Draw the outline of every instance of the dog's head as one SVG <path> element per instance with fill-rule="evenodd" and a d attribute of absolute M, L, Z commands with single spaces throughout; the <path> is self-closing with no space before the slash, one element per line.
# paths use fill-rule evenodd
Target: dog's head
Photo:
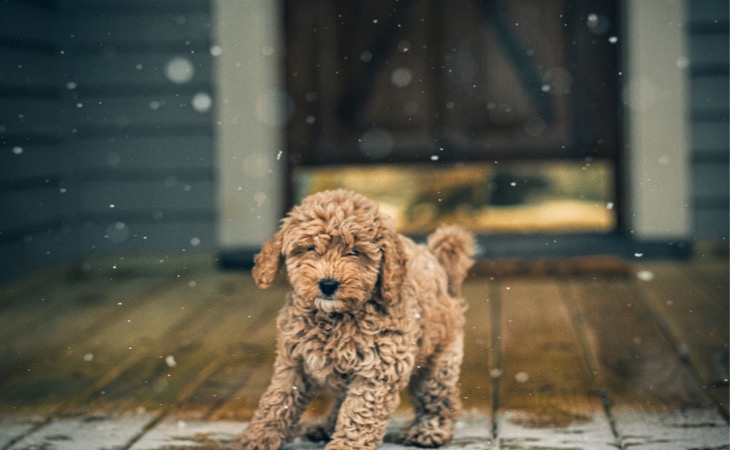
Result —
<path fill-rule="evenodd" d="M 327 312 L 342 312 L 353 309 L 370 300 L 379 301 L 386 305 L 397 301 L 405 272 L 405 255 L 392 218 L 379 211 L 378 204 L 357 193 L 344 190 L 319 192 L 306 198 L 282 220 L 280 228 L 274 236 L 264 244 L 261 252 L 256 255 L 253 275 L 258 287 L 266 288 L 274 281 L 282 256 L 290 282 L 297 296 L 311 306 Z"/>

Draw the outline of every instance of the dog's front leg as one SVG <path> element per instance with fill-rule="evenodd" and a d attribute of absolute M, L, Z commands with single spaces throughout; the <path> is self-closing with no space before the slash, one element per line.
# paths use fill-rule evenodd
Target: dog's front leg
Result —
<path fill-rule="evenodd" d="M 277 450 L 290 435 L 298 421 L 302 412 L 315 393 L 313 388 L 303 377 L 301 367 L 296 366 L 277 360 L 274 367 L 274 373 L 271 383 L 259 401 L 259 406 L 245 432 L 241 435 L 239 441 L 241 450 Z"/>
<path fill-rule="evenodd" d="M 391 416 L 399 403 L 399 392 L 398 385 L 394 383 L 386 383 L 360 378 L 352 381 L 348 387 L 347 396 L 340 408 L 332 441 L 326 446 L 325 450 L 374 450 L 382 440 Z"/>

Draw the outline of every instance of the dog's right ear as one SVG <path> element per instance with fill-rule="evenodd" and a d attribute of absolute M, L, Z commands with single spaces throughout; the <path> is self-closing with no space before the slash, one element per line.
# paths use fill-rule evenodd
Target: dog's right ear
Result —
<path fill-rule="evenodd" d="M 273 237 L 263 244 L 262 251 L 254 256 L 254 266 L 252 270 L 253 277 L 256 283 L 259 288 L 268 288 L 272 283 L 276 277 L 282 256 L 282 232 L 280 229 Z"/>

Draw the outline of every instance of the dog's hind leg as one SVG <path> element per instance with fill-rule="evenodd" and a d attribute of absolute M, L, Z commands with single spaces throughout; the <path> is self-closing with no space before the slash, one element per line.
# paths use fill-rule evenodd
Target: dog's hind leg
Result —
<path fill-rule="evenodd" d="M 422 368 L 414 374 L 409 385 L 409 393 L 415 408 L 415 418 L 411 425 L 402 434 L 399 440 L 404 444 L 428 448 L 440 447 L 452 439 L 455 417 L 461 406 L 459 395 L 458 381 L 463 354 L 462 345 L 462 339 L 458 338 L 446 349 L 430 357 L 428 366 Z"/>

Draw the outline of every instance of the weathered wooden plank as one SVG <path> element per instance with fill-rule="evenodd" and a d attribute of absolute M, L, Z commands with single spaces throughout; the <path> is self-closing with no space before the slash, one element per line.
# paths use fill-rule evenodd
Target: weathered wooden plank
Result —
<path fill-rule="evenodd" d="M 638 273 L 643 280 L 638 280 L 636 284 L 651 306 L 655 310 L 661 325 L 665 327 L 670 340 L 676 348 L 677 354 L 688 359 L 692 369 L 696 370 L 704 390 L 715 399 L 728 415 L 728 337 L 729 333 L 728 320 L 728 299 L 725 291 L 709 284 L 700 282 L 689 275 L 688 270 L 682 270 L 671 264 L 652 264 L 641 268 Z"/>
<path fill-rule="evenodd" d="M 580 342 L 572 324 L 570 314 L 562 298 L 562 292 L 552 279 L 515 279 L 502 282 L 498 292 L 501 298 L 501 317 L 494 320 L 501 320 L 501 365 L 499 369 L 500 387 L 496 434 L 499 445 L 509 448 L 575 448 L 583 437 L 579 430 L 591 430 L 584 448 L 615 448 L 616 444 L 609 422 L 603 411 L 600 401 L 594 393 L 596 388 L 582 355 Z M 549 429 L 526 433 L 530 429 Z"/>
<path fill-rule="evenodd" d="M 0 342 L 5 342 L 0 347 L 0 373 L 5 374 L 8 366 L 18 366 L 17 370 L 26 369 L 32 360 L 46 355 L 66 352 L 79 337 L 91 334 L 96 329 L 105 328 L 111 320 L 117 317 L 124 304 L 159 293 L 173 283 L 173 279 L 144 278 L 138 277 L 125 279 L 122 275 L 121 279 L 98 279 L 88 280 L 82 283 L 72 280 L 62 284 L 48 285 L 46 290 L 25 298 L 23 302 L 3 311 L 0 332 Z M 43 330 L 42 338 L 26 330 Z M 68 332 L 71 323 L 74 327 L 74 334 Z"/>
<path fill-rule="evenodd" d="M 73 334 L 62 349 L 46 353 L 39 351 L 26 370 L 35 375 L 30 377 L 19 374 L 6 380 L 0 393 L 0 406 L 17 410 L 21 408 L 39 410 L 49 414 L 70 403 L 81 401 L 93 393 L 100 381 L 112 374 L 112 378 L 128 364 L 144 355 L 146 341 L 157 339 L 176 325 L 181 318 L 197 314 L 208 307 L 206 303 L 217 288 L 216 279 L 202 278 L 193 288 L 189 283 L 195 279 L 185 278 L 161 292 L 152 292 L 117 306 L 119 310 L 113 318 L 103 321 L 103 327 L 93 326 L 89 333 Z M 78 326 L 71 317 L 65 328 L 72 330 Z"/>
<path fill-rule="evenodd" d="M 638 412 L 620 412 L 615 415 L 617 426 L 623 438 L 623 448 L 650 450 L 730 449 L 730 436 L 727 423 L 715 411 L 704 409 L 687 409 L 679 411 L 673 411 L 666 414 L 649 414 Z"/>
<path fill-rule="evenodd" d="M 122 417 L 106 416 L 89 416 L 81 418 L 56 418 L 36 432 L 24 437 L 6 450 L 29 450 L 45 448 L 51 448 L 55 450 L 116 449 L 124 448 L 134 437 L 140 433 L 151 418 L 151 414 L 142 412 L 141 413 Z"/>
<path fill-rule="evenodd" d="M 104 307 L 81 302 L 88 293 L 111 299 L 122 286 L 139 291 L 145 283 L 123 261 L 116 270 L 104 262 L 93 263 L 88 278 L 73 279 L 74 290 L 57 283 L 65 274 L 48 277 L 44 289 L 27 286 L 8 291 L 10 301 L 4 308 L 17 318 L 35 309 L 14 299 L 59 289 L 72 307 L 54 320 L 51 310 L 42 310 L 40 316 L 48 318 L 50 334 L 28 332 L 41 340 L 57 341 L 55 350 L 29 373 L 8 380 L 13 387 L 25 386 L 27 395 L 20 392 L 10 405 L 17 411 L 40 413 L 40 419 L 0 418 L 0 446 L 31 430 L 35 431 L 11 448 L 83 448 L 109 434 L 105 447 L 139 438 L 134 448 L 162 448 L 166 445 L 204 444 L 208 448 L 225 448 L 242 428 L 269 382 L 275 337 L 274 316 L 284 300 L 285 282 L 263 291 L 255 289 L 248 273 L 182 272 L 177 287 L 123 301 L 122 313 L 102 329 L 82 331 L 77 337 L 63 335 L 63 329 L 97 318 Z M 698 266 L 658 264 L 640 268 L 652 272 L 653 281 L 612 278 L 562 280 L 515 278 L 492 283 L 482 279 L 469 280 L 464 289 L 469 302 L 462 394 L 468 409 L 481 408 L 490 401 L 488 369 L 492 363 L 501 371 L 497 445 L 504 448 L 602 448 L 608 444 L 651 449 L 722 448 L 727 445 L 727 423 L 715 410 L 681 360 L 661 324 L 673 315 L 654 308 L 649 292 L 676 287 L 685 302 L 707 297 L 727 309 L 719 296 L 724 267 L 709 265 L 706 273 Z M 446 448 L 493 449 L 490 420 L 479 413 L 476 422 L 469 416 L 457 425 L 455 442 Z M 612 441 L 610 424 L 591 388 L 603 391 L 620 443 Z M 502 353 L 493 361 L 491 357 L 491 320 L 495 320 Z M 121 270 L 131 279 L 121 284 L 102 282 Z M 295 442 L 286 449 L 321 449 L 324 445 Z M 590 354 L 588 364 L 596 373 L 595 383 L 581 359 L 580 352 Z M 694 308 L 697 317 L 713 316 L 714 308 Z M 404 424 L 403 412 L 394 420 L 393 431 Z M 23 347 L 44 346 L 22 337 Z M 178 273 L 174 270 L 147 278 L 166 277 Z M 489 316 L 496 299 L 498 316 Z M 234 420 L 229 427 L 213 419 Z M 586 402 L 598 412 L 589 416 Z M 52 413 L 77 414 L 73 417 L 59 417 Z M 383 449 L 401 449 L 393 444 L 384 444 Z M 3 386 L 0 397 L 8 396 Z"/>
<path fill-rule="evenodd" d="M 276 327 L 274 318 L 277 311 L 283 306 L 288 286 L 281 280 L 267 290 L 255 290 L 248 292 L 246 296 L 239 294 L 242 298 L 243 306 L 240 317 L 242 324 L 238 339 L 244 338 L 243 342 L 238 341 L 239 348 L 233 350 L 245 358 L 241 360 L 245 367 L 236 368 L 235 364 L 229 367 L 234 370 L 245 371 L 247 378 L 245 382 L 226 394 L 225 402 L 212 411 L 207 415 L 213 420 L 249 420 L 257 406 L 259 398 L 269 384 L 273 370 L 272 366 L 275 357 Z M 253 339 L 248 339 L 245 330 L 252 329 Z"/>
<path fill-rule="evenodd" d="M 12 415 L 0 415 L 0 448 L 5 448 L 9 446 L 22 436 L 26 434 L 36 427 L 43 421 L 43 417 L 20 417 Z"/>
<path fill-rule="evenodd" d="M 586 327 L 590 348 L 594 358 L 597 380 L 611 397 L 612 402 L 616 408 L 635 408 L 639 411 L 660 413 L 687 405 L 708 404 L 697 382 L 680 360 L 678 355 L 657 325 L 655 317 L 631 282 L 619 279 L 607 280 L 573 280 L 569 287 Z"/>
<path fill-rule="evenodd" d="M 166 448 L 185 448 L 203 446 L 207 449 L 216 449 L 229 448 L 236 442 L 236 436 L 245 429 L 246 424 L 241 422 L 223 421 L 211 422 L 189 421 L 177 419 L 173 420 L 165 420 L 145 435 L 131 447 L 131 450 L 156 450 Z"/>
<path fill-rule="evenodd" d="M 463 406 L 465 410 L 477 409 L 482 413 L 487 413 L 491 411 L 492 394 L 492 380 L 490 374 L 493 354 L 491 304 L 492 300 L 490 296 L 492 283 L 483 278 L 467 279 L 463 287 L 463 293 L 468 305 L 466 316 L 464 351 L 460 381 L 460 386 Z"/>
<path fill-rule="evenodd" d="M 554 427 L 534 427 L 524 424 L 524 418 L 521 412 L 506 412 L 500 418 L 498 440 L 499 448 L 507 450 L 530 449 L 568 449 L 572 450 L 579 449 L 591 450 L 596 449 L 613 449 L 617 448 L 615 436 L 611 433 L 611 425 L 604 413 L 598 413 L 589 420 L 570 423 L 569 425 Z"/>
<path fill-rule="evenodd" d="M 72 428 L 93 420 L 96 416 L 123 415 L 135 411 L 138 418 L 143 414 L 132 432 L 127 429 L 127 436 L 136 437 L 161 416 L 170 404 L 175 404 L 188 397 L 195 387 L 212 374 L 221 364 L 211 364 L 215 354 L 212 350 L 204 353 L 210 357 L 201 357 L 196 352 L 200 346 L 190 342 L 205 335 L 205 330 L 195 327 L 201 317 L 209 317 L 202 326 L 216 334 L 211 321 L 215 316 L 209 302 L 226 296 L 233 281 L 229 275 L 213 276 L 209 274 L 196 285 L 185 279 L 189 293 L 177 292 L 165 299 L 163 294 L 155 296 L 156 301 L 139 305 L 142 315 L 126 320 L 127 326 L 117 330 L 113 325 L 104 333 L 88 339 L 102 349 L 113 350 L 100 354 L 108 360 L 101 362 L 95 376 L 79 368 L 72 376 L 63 370 L 65 366 L 55 361 L 51 363 L 51 374 L 42 386 L 47 385 L 57 389 L 69 378 L 79 378 L 88 387 L 75 393 L 68 392 L 58 401 L 48 403 L 46 413 L 61 413 L 65 416 L 73 416 L 65 427 Z M 20 442 L 51 442 L 54 435 L 46 431 L 54 425 L 53 420 L 35 430 Z M 111 355 L 118 340 L 129 352 L 127 358 Z M 169 303 L 180 298 L 184 300 L 182 305 Z M 27 400 L 29 396 L 26 391 L 19 396 Z M 186 313 L 174 316 L 178 308 Z M 137 323 L 139 328 L 127 328 L 133 323 Z M 45 377 L 46 371 L 40 371 L 40 378 Z M 145 307 L 147 304 L 158 304 L 153 307 Z M 120 317 L 120 323 L 124 323 L 126 318 Z M 104 359 L 93 357 L 93 361 Z M 33 410 L 40 410 L 35 404 Z M 165 346 L 175 347 L 177 351 Z M 141 324 L 145 319 L 149 323 Z"/>
<path fill-rule="evenodd" d="M 255 302 L 250 301 L 246 306 L 236 306 L 236 310 L 230 313 L 236 328 L 228 330 L 216 340 L 216 336 L 207 336 L 206 345 L 207 351 L 217 354 L 220 367 L 193 392 L 184 404 L 172 413 L 172 417 L 181 420 L 207 420 L 212 418 L 230 420 L 240 420 L 249 417 L 262 391 L 254 391 L 246 388 L 251 377 L 258 371 L 268 372 L 274 358 L 274 334 L 271 326 L 280 307 L 280 298 L 278 294 L 283 292 L 281 288 L 273 288 L 268 292 L 260 296 Z M 225 405 L 239 393 L 246 393 L 246 403 L 251 405 L 245 408 L 232 408 Z M 241 292 L 233 295 L 243 301 L 246 293 L 250 297 L 253 292 Z"/>
<path fill-rule="evenodd" d="M 115 340 L 121 343 L 117 349 L 123 351 L 127 348 L 135 355 L 127 359 L 129 364 L 117 366 L 117 373 L 83 400 L 74 405 L 73 412 L 82 413 L 89 409 L 97 409 L 122 412 L 136 409 L 141 406 L 150 409 L 165 409 L 190 395 L 190 383 L 202 383 L 218 366 L 213 363 L 217 355 L 215 349 L 210 348 L 210 342 L 234 326 L 231 315 L 221 314 L 235 307 L 239 301 L 227 292 L 231 285 L 240 283 L 230 275 L 209 276 L 195 280 L 195 285 L 188 284 L 188 291 L 175 293 L 184 300 L 169 298 L 163 303 L 159 296 L 156 300 L 158 311 L 148 310 L 143 318 L 129 322 L 127 329 L 120 329 L 121 333 Z M 113 341 L 107 341 L 103 347 L 111 353 L 116 345 Z M 158 332 L 150 332 L 149 328 L 155 328 L 155 322 L 166 327 Z M 180 309 L 176 317 L 171 318 L 172 308 Z M 162 323 L 159 318 L 166 316 Z"/>
<path fill-rule="evenodd" d="M 723 421 L 709 397 L 703 392 L 699 382 L 682 362 L 678 354 L 667 339 L 657 323 L 655 315 L 645 302 L 634 283 L 619 279 L 571 281 L 569 290 L 585 324 L 592 366 L 601 389 L 605 394 L 621 445 L 625 446 L 633 442 L 635 426 L 633 416 L 626 413 L 641 414 L 655 418 L 658 424 L 669 423 L 667 418 L 678 417 L 675 412 L 696 409 L 708 417 L 714 417 L 713 423 Z M 648 427 L 644 431 L 640 442 L 663 442 L 680 424 L 676 423 L 670 427 L 664 426 Z M 691 428 L 692 424 L 687 422 L 686 427 Z"/>

